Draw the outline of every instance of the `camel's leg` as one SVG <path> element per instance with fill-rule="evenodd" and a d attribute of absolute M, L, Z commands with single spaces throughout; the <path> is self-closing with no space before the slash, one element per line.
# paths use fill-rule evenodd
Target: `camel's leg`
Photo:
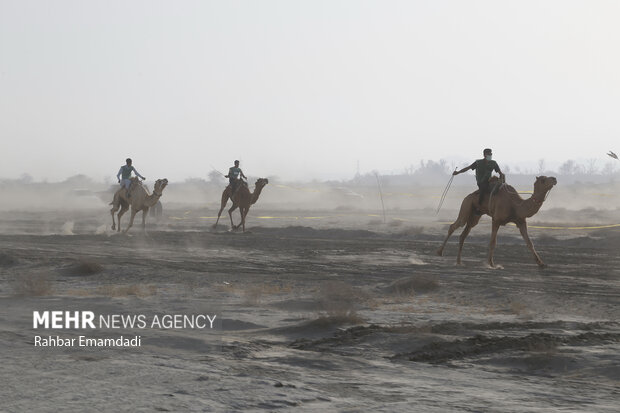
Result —
<path fill-rule="evenodd" d="M 117 211 L 118 211 L 119 207 L 119 205 L 113 205 L 112 210 L 111 208 L 112 223 L 111 229 L 114 230 L 116 229 L 115 219 L 114 216 Z"/>
<path fill-rule="evenodd" d="M 458 219 L 454 222 L 454 223 L 450 225 L 447 236 L 446 237 L 443 243 L 439 249 L 438 248 L 437 253 L 440 257 L 441 256 L 443 255 L 443 251 L 449 239 L 455 230 L 464 225 L 465 224 Z"/>
<path fill-rule="evenodd" d="M 221 199 L 221 207 L 218 213 L 217 219 L 215 225 L 214 223 L 213 228 L 216 228 L 220 218 L 221 214 L 227 203 L 229 198 L 230 192 L 229 187 L 228 187 L 223 191 Z"/>
<path fill-rule="evenodd" d="M 473 210 L 472 204 L 473 200 L 472 196 L 470 195 L 463 200 L 458 216 L 454 223 L 450 225 L 447 235 L 441 247 L 437 250 L 437 254 L 442 257 L 443 251 L 449 239 L 455 230 L 461 227 L 466 224 L 469 220 L 472 214 Z"/>
<path fill-rule="evenodd" d="M 146 216 L 148 212 L 149 208 L 147 207 L 145 208 L 144 208 L 142 212 L 143 212 L 142 217 L 142 228 L 143 232 L 146 232 L 146 228 L 145 224 Z"/>
<path fill-rule="evenodd" d="M 540 267 L 546 267 L 546 265 L 542 260 L 536 251 L 532 242 L 530 238 L 529 237 L 527 229 L 527 225 L 525 221 L 522 222 L 517 224 L 521 234 L 525 241 L 528 247 L 534 256 L 535 259 L 537 263 Z"/>
<path fill-rule="evenodd" d="M 117 216 L 117 221 L 118 225 L 117 230 L 119 233 L 121 230 L 121 218 L 129 208 L 126 204 L 122 204 L 121 202 L 121 208 Z"/>
<path fill-rule="evenodd" d="M 466 238 L 473 227 L 477 225 L 481 217 L 481 215 L 472 214 L 469 219 L 464 229 L 459 238 L 459 245 L 457 257 L 457 264 L 461 266 L 461 258 L 463 246 Z"/>
<path fill-rule="evenodd" d="M 245 231 L 245 222 L 247 214 L 249 210 L 249 208 L 244 208 L 241 212 L 242 217 L 242 221 L 241 223 L 243 231 L 244 233 Z"/>
<path fill-rule="evenodd" d="M 500 225 L 498 221 L 494 220 L 493 219 L 492 226 L 492 230 L 490 243 L 489 247 L 488 258 L 488 265 L 493 268 L 495 267 L 494 258 L 493 260 L 494 255 L 494 251 L 496 244 L 497 236 Z"/>
<path fill-rule="evenodd" d="M 244 209 L 243 207 L 239 207 L 240 215 L 240 219 L 241 219 L 240 223 L 237 227 L 237 228 L 241 227 L 243 228 L 243 232 L 245 232 L 244 225 L 244 217 L 245 219 L 244 213 Z"/>
<path fill-rule="evenodd" d="M 132 226 L 136 215 L 138 211 L 136 209 L 135 211 L 133 207 L 131 209 L 131 214 L 130 221 L 128 225 L 128 226 L 124 232 L 127 233 L 128 231 Z"/>
<path fill-rule="evenodd" d="M 118 192 L 114 194 L 113 198 L 113 202 L 111 203 L 112 207 L 110 211 L 111 212 L 112 220 L 112 225 L 111 229 L 115 231 L 116 227 L 114 216 L 121 206 L 121 201 L 120 203 Z"/>
<path fill-rule="evenodd" d="M 230 217 L 231 227 L 232 230 L 235 230 L 236 228 L 233 222 L 232 215 L 232 213 L 238 206 L 234 204 L 233 205 L 228 211 L 229 217 Z"/>

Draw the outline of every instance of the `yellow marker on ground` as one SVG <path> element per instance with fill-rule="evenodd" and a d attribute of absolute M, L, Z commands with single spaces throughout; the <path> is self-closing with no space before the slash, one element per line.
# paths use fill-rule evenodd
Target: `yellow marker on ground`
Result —
<path fill-rule="evenodd" d="M 300 218 L 298 217 L 285 217 L 267 216 L 259 216 L 256 218 L 261 219 L 293 219 L 297 220 Z"/>
<path fill-rule="evenodd" d="M 610 224 L 612 225 L 592 226 L 571 227 L 553 226 L 544 226 L 528 225 L 528 228 L 544 229 L 563 230 L 581 230 L 600 229 L 604 229 L 611 228 L 620 227 L 620 224 Z"/>

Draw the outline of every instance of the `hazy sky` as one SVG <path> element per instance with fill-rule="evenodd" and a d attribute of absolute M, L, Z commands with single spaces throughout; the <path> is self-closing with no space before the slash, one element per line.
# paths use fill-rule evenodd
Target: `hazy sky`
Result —
<path fill-rule="evenodd" d="M 398 172 L 422 159 L 447 159 L 461 166 L 481 155 L 482 148 L 490 146 L 500 164 L 532 164 L 545 157 L 549 164 L 569 159 L 598 159 L 601 167 L 608 161 L 606 150 L 620 150 L 620 1 L 537 0 L 533 1 L 386 1 L 291 0 L 205 1 L 57 1 L 0 0 L 0 135 L 2 139 L 0 177 L 17 177 L 26 171 L 37 179 L 60 180 L 80 172 L 98 180 L 115 175 L 127 156 L 133 157 L 136 168 L 149 179 L 206 177 L 212 166 L 224 171 L 237 158 L 246 174 L 257 176 L 276 175 L 286 179 L 336 179 L 353 177 L 359 160 L 360 171 Z"/>

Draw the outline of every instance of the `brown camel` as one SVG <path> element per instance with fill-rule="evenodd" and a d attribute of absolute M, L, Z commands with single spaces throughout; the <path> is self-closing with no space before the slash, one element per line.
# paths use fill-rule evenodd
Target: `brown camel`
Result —
<path fill-rule="evenodd" d="M 145 232 L 145 221 L 149 208 L 157 204 L 158 200 L 162 196 L 162 192 L 168 183 L 168 179 L 158 179 L 154 185 L 153 193 L 149 194 L 147 190 L 141 183 L 138 177 L 133 177 L 129 190 L 129 200 L 124 196 L 125 191 L 122 187 L 114 195 L 111 212 L 113 222 L 112 225 L 112 230 L 116 229 L 120 232 L 121 228 L 120 221 L 123 214 L 131 207 L 131 216 L 129 224 L 124 232 L 126 232 L 132 227 L 135 216 L 139 211 L 143 211 L 142 218 L 142 228 Z M 120 209 L 118 216 L 118 229 L 116 225 L 114 218 L 114 214 Z"/>
<path fill-rule="evenodd" d="M 228 211 L 230 218 L 232 230 L 235 230 L 241 227 L 245 233 L 245 219 L 249 210 L 250 206 L 256 203 L 264 186 L 268 184 L 268 179 L 264 178 L 259 178 L 256 182 L 254 192 L 250 193 L 247 183 L 243 182 L 241 183 L 232 197 L 233 205 Z M 230 186 L 227 186 L 222 194 L 221 205 L 216 222 L 212 227 L 216 227 L 222 212 L 230 198 L 231 190 Z M 239 207 L 241 217 L 241 221 L 239 225 L 235 226 L 232 217 L 232 212 Z"/>
<path fill-rule="evenodd" d="M 499 227 L 511 222 L 517 226 L 528 247 L 533 254 L 537 264 L 541 267 L 546 266 L 535 250 L 527 231 L 526 219 L 536 214 L 542 206 L 547 194 L 557 183 L 556 177 L 540 176 L 535 179 L 533 195 L 527 199 L 522 199 L 513 187 L 502 183 L 497 192 L 490 196 L 485 194 L 482 206 L 478 206 L 478 191 L 470 194 L 463 200 L 458 217 L 454 223 L 450 225 L 447 236 L 437 253 L 441 256 L 448 240 L 454 231 L 464 225 L 466 225 L 459 239 L 459 246 L 457 258 L 457 264 L 461 265 L 461 254 L 464 242 L 470 231 L 479 221 L 482 216 L 475 213 L 476 206 L 483 213 L 492 217 L 492 230 L 488 256 L 488 265 L 495 268 L 493 258 L 497 235 Z M 491 181 L 491 188 L 500 181 L 495 176 Z"/>

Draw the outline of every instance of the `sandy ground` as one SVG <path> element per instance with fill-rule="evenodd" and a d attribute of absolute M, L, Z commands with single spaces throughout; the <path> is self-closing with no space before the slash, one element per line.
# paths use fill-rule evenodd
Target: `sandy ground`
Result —
<path fill-rule="evenodd" d="M 620 398 L 619 228 L 562 231 L 531 229 L 533 239 L 548 268 L 540 271 L 514 227 L 502 228 L 495 260 L 504 268 L 491 270 L 484 265 L 490 225 L 487 218 L 472 232 L 464 251 L 464 266 L 455 266 L 457 235 L 448 245 L 444 258 L 435 255 L 453 211 L 446 210 L 437 218 L 432 210 L 390 211 L 385 224 L 380 213 L 356 210 L 288 211 L 250 210 L 247 233 L 228 233 L 227 217 L 216 230 L 211 228 L 214 212 L 196 208 L 167 209 L 159 222 L 150 221 L 146 235 L 136 227 L 126 236 L 110 232 L 106 211 L 0 213 L 0 280 L 1 410 L 13 412 L 30 411 L 365 411 L 616 412 Z M 218 314 L 215 329 L 131 329 L 85 331 L 89 336 L 142 336 L 141 348 L 35 348 L 34 335 L 80 336 L 85 330 L 33 330 L 33 310 L 89 310 L 99 314 Z M 588 220 L 581 212 L 547 219 L 542 213 L 537 223 L 571 226 L 601 220 L 594 210 Z"/>

